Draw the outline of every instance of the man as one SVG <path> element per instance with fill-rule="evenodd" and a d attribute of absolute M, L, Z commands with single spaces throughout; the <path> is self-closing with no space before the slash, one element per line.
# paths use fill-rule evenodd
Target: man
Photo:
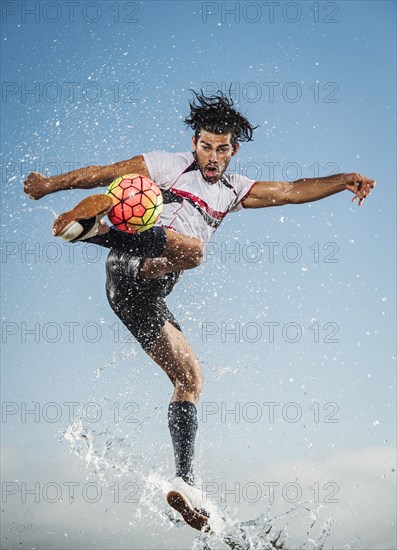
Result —
<path fill-rule="evenodd" d="M 194 268 L 202 261 L 203 243 L 208 241 L 227 213 L 237 210 L 304 203 L 321 199 L 344 190 L 352 191 L 360 206 L 371 191 L 376 182 L 356 173 L 286 182 L 256 182 L 239 175 L 225 173 L 232 156 L 236 155 L 241 141 L 251 141 L 254 128 L 233 106 L 233 101 L 222 94 L 209 97 L 196 93 L 185 121 L 195 132 L 192 138 L 192 152 L 181 153 L 151 152 L 108 166 L 94 166 L 53 177 L 45 177 L 37 173 L 30 174 L 25 183 L 25 192 L 34 200 L 53 192 L 68 189 L 107 186 L 118 176 L 133 173 L 144 175 L 156 182 L 163 191 L 164 211 L 157 226 L 139 235 L 130 235 L 109 227 L 102 219 L 112 205 L 109 196 L 95 195 L 85 199 L 69 212 L 60 215 L 54 222 L 53 234 L 70 241 L 87 240 L 111 249 L 107 262 L 107 295 L 111 307 L 153 360 L 165 371 L 174 386 L 174 392 L 169 406 L 168 419 L 175 454 L 176 476 L 167 495 L 168 503 L 181 513 L 187 523 L 197 529 L 208 528 L 208 515 L 205 511 L 199 490 L 195 488 L 192 467 L 197 426 L 197 405 L 203 385 L 203 377 L 199 363 L 178 323 L 166 306 L 165 297 L 170 293 L 183 270 Z"/>

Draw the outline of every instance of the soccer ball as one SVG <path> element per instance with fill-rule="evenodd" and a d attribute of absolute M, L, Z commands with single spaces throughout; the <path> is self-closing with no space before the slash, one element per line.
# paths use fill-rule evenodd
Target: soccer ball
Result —
<path fill-rule="evenodd" d="M 155 223 L 162 211 L 163 207 L 163 201 L 162 194 L 157 185 L 148 178 L 144 176 L 136 174 L 127 174 L 127 175 L 116 178 L 107 189 L 106 194 L 112 197 L 113 202 L 113 206 L 108 215 L 109 219 L 114 226 L 123 231 L 131 233 L 138 233 L 151 228 Z"/>

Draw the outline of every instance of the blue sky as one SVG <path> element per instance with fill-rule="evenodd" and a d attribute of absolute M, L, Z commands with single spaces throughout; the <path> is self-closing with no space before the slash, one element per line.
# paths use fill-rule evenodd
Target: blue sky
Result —
<path fill-rule="evenodd" d="M 394 547 L 395 433 L 395 2 L 282 2 L 274 6 L 273 17 L 262 2 L 79 2 L 74 4 L 43 2 L 2 2 L 2 322 L 3 480 L 7 481 L 2 547 L 45 548 L 192 548 L 195 534 L 187 528 L 172 529 L 160 513 L 166 509 L 159 488 L 172 474 L 172 453 L 166 422 L 166 411 L 171 389 L 168 381 L 123 330 L 106 301 L 104 290 L 106 251 L 90 246 L 61 244 L 50 236 L 53 217 L 92 192 L 79 190 L 53 194 L 33 203 L 22 192 L 21 182 L 31 170 L 54 174 L 90 164 L 108 164 L 150 150 L 190 150 L 190 133 L 182 124 L 193 89 L 230 89 L 240 110 L 258 127 L 253 143 L 243 145 L 229 167 L 256 179 L 294 179 L 356 170 L 377 180 L 376 192 L 358 209 L 348 191 L 316 203 L 233 214 L 224 221 L 209 246 L 205 264 L 184 276 L 168 301 L 203 365 L 206 383 L 199 412 L 197 471 L 201 483 L 217 483 L 214 498 L 220 504 L 222 487 L 263 486 L 263 482 L 299 483 L 305 499 L 313 499 L 315 482 L 320 487 L 317 500 L 335 521 L 329 548 L 390 548 Z M 103 463 L 116 462 L 115 473 L 98 473 L 80 440 L 58 442 L 63 432 L 79 414 L 84 429 L 93 437 L 94 450 L 113 441 Z M 234 520 L 252 519 L 268 509 L 268 496 L 252 503 L 242 488 L 239 501 L 231 494 L 225 499 Z M 115 483 L 137 483 L 137 503 L 115 502 Z M 104 490 L 101 501 L 89 503 L 83 490 L 88 480 Z M 42 489 L 50 482 L 59 484 L 62 500 L 44 499 Z M 271 513 L 283 513 L 293 505 L 279 492 Z M 77 483 L 77 497 L 71 505 L 67 498 L 64 483 Z M 39 485 L 38 501 L 23 495 L 24 487 Z M 133 465 L 128 474 L 121 472 L 126 455 Z M 336 486 L 338 503 L 326 499 Z M 26 414 L 33 407 L 37 416 Z"/>

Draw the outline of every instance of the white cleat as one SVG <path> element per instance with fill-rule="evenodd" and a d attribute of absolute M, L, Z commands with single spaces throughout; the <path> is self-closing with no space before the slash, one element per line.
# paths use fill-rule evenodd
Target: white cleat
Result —
<path fill-rule="evenodd" d="M 98 234 L 100 221 L 112 208 L 113 202 L 110 196 L 103 195 L 93 195 L 84 199 L 71 210 L 61 214 L 53 221 L 53 235 L 61 238 L 66 241 L 73 242 L 79 240 L 85 240 Z"/>
<path fill-rule="evenodd" d="M 186 523 L 193 528 L 198 530 L 207 532 L 210 530 L 209 521 L 209 515 L 203 503 L 202 492 L 197 488 L 189 485 L 180 477 L 176 477 L 172 482 L 169 490 L 166 496 L 166 499 L 169 505 L 181 514 Z"/>

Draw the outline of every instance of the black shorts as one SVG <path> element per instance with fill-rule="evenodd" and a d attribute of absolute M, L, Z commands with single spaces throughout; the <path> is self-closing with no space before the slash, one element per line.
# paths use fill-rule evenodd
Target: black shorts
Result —
<path fill-rule="evenodd" d="M 180 326 L 166 305 L 165 298 L 172 290 L 180 275 L 180 272 L 170 273 L 158 279 L 142 279 L 138 274 L 139 264 L 141 259 L 119 250 L 112 249 L 108 256 L 106 264 L 106 272 L 107 276 L 106 289 L 109 303 L 113 310 L 123 323 L 138 341 L 146 352 L 149 352 L 166 321 L 171 323 L 180 331 Z"/>

